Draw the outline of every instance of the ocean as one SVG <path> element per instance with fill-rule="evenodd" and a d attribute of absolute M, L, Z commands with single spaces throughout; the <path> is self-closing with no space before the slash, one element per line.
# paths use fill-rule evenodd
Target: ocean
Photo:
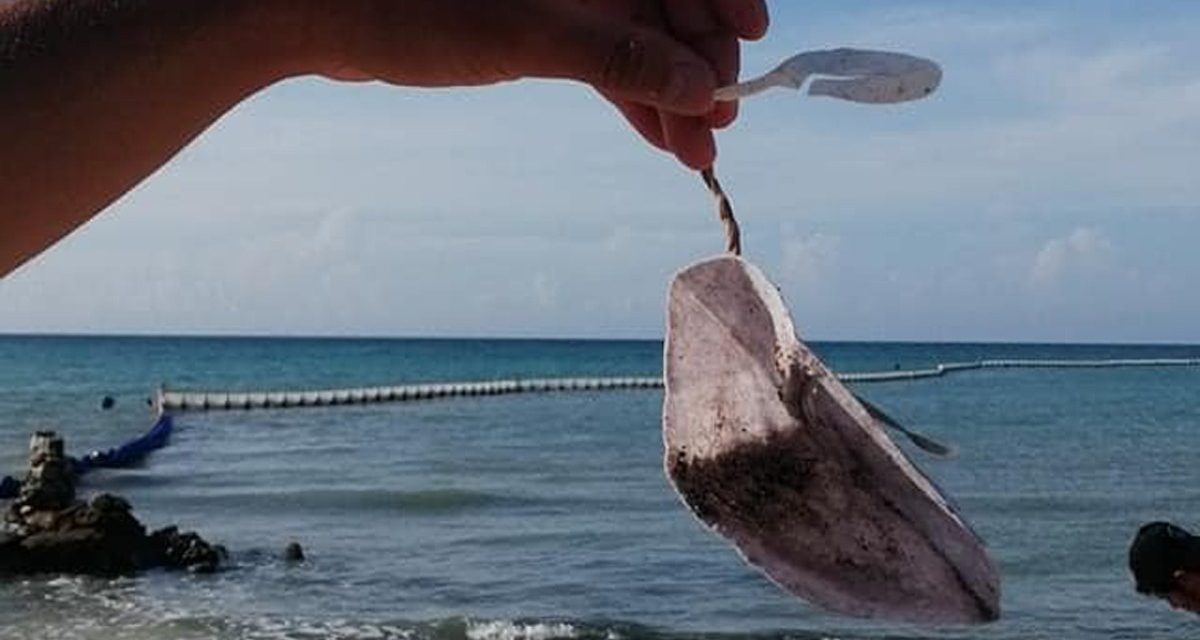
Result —
<path fill-rule="evenodd" d="M 988 626 L 932 628 L 857 620 L 826 614 L 779 591 L 692 517 L 672 493 L 661 468 L 661 390 L 574 392 L 446 399 L 366 406 L 179 414 L 172 442 L 137 469 L 95 472 L 80 489 L 124 494 L 148 527 L 177 523 L 229 548 L 230 567 L 212 576 L 162 572 L 115 580 L 50 576 L 0 580 L 0 638 L 293 638 L 499 640 L 713 638 L 879 639 L 1178 638 L 1200 632 L 1199 619 L 1135 593 L 1126 565 L 1126 547 L 1140 523 L 1158 518 L 1200 527 L 1200 367 L 1112 369 L 987 369 L 927 380 L 859 385 L 858 391 L 913 427 L 959 448 L 953 460 L 931 458 L 898 443 L 958 504 L 986 542 L 1003 575 L 1002 619 Z M 0 473 L 22 471 L 30 431 L 53 426 L 66 436 L 69 453 L 108 447 L 143 432 L 153 420 L 144 402 L 158 386 L 222 391 L 565 376 L 645 376 L 661 374 L 661 342 L 0 336 Z M 813 345 L 833 369 L 841 372 L 926 367 L 940 362 L 998 358 L 1200 358 L 1198 346 L 825 343 Z M 303 544 L 308 561 L 292 567 L 280 558 L 290 540 Z M 117 400 L 113 410 L 100 410 L 104 395 Z"/>

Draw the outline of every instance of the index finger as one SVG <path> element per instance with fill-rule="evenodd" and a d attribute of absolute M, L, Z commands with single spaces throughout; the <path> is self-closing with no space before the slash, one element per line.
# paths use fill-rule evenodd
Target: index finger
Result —
<path fill-rule="evenodd" d="M 765 0 L 711 0 L 711 5 L 714 12 L 720 19 L 742 39 L 756 40 L 764 36 L 769 24 L 769 16 Z"/>
<path fill-rule="evenodd" d="M 664 0 L 663 5 L 667 22 L 675 34 L 710 62 L 717 75 L 718 86 L 725 86 L 737 81 L 740 53 L 737 36 L 728 24 L 726 17 L 719 14 L 718 9 L 710 0 Z M 731 124 L 736 117 L 736 104 L 732 102 L 719 102 L 708 116 L 709 127 L 722 128 Z M 749 4 L 743 0 L 737 0 L 741 7 Z"/>

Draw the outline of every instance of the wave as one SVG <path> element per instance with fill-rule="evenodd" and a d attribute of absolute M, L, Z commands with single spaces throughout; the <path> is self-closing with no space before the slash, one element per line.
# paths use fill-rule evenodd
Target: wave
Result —
<path fill-rule="evenodd" d="M 53 622 L 48 626 L 7 628 L 4 637 L 14 640 L 39 640 L 46 637 L 90 639 L 95 638 L 153 638 L 167 640 L 201 637 L 217 640 L 236 639 L 271 640 L 314 640 L 332 638 L 344 640 L 692 640 L 872 640 L 882 636 L 833 634 L 815 631 L 787 631 L 752 633 L 706 632 L 660 630 L 634 623 L 526 619 L 476 619 L 455 617 L 427 622 L 365 622 L 349 620 L 314 621 L 265 617 L 255 617 L 238 620 L 222 617 L 167 616 L 163 618 L 135 621 L 127 619 L 121 628 L 89 624 L 69 628 Z M 915 640 L 919 637 L 888 634 L 887 640 Z"/>
<path fill-rule="evenodd" d="M 380 619 L 288 613 L 256 613 L 257 605 L 237 615 L 225 610 L 253 592 L 240 592 L 235 583 L 207 580 L 202 583 L 212 590 L 206 596 L 186 589 L 194 597 L 164 600 L 161 596 L 183 586 L 177 575 L 160 581 L 151 576 L 138 578 L 40 577 L 0 582 L 0 601 L 9 606 L 0 609 L 0 638 L 7 640 L 41 640 L 48 637 L 64 640 L 115 640 L 134 639 L 179 640 L 201 638 L 216 640 L 252 639 L 257 640 L 535 640 L 885 640 L 928 640 L 930 633 L 918 635 L 892 629 L 887 632 L 850 627 L 838 629 L 805 628 L 740 632 L 730 630 L 676 629 L 657 627 L 633 620 L 538 617 L 511 617 L 455 616 L 424 619 Z M 939 640 L 961 640 L 978 636 L 938 633 Z M 24 601 L 28 606 L 10 606 Z"/>
<path fill-rule="evenodd" d="M 983 637 L 1006 638 L 1028 636 L 988 633 L 961 627 L 930 629 L 847 620 L 836 622 L 821 618 L 795 618 L 795 628 L 754 628 L 754 614 L 749 610 L 733 628 L 705 629 L 694 621 L 676 621 L 682 628 L 649 625 L 643 620 L 542 615 L 450 615 L 433 613 L 429 618 L 377 617 L 342 611 L 338 613 L 275 607 L 258 600 L 262 594 L 239 579 L 203 578 L 190 587 L 177 576 L 151 575 L 133 578 L 40 577 L 0 582 L 0 638 L 7 640 L 40 640 L 47 637 L 65 640 L 179 640 L 201 638 L 216 640 L 530 640 L 932 640 L 977 640 Z"/>
<path fill-rule="evenodd" d="M 179 494 L 169 497 L 170 503 L 186 506 L 211 506 L 229 509 L 251 509 L 258 513 L 286 513 L 301 510 L 308 512 L 381 511 L 395 511 L 413 514 L 432 514 L 528 504 L 531 500 L 518 496 L 458 489 L 396 490 L 382 489 L 295 489 L 283 491 L 231 491 Z"/>

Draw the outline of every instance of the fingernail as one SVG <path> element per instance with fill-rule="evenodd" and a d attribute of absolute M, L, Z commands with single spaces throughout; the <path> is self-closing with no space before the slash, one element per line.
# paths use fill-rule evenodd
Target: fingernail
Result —
<path fill-rule="evenodd" d="M 747 39 L 760 39 L 765 33 L 769 24 L 769 17 L 766 10 L 766 6 L 752 3 L 748 3 L 741 6 L 733 18 L 740 37 Z"/>
<path fill-rule="evenodd" d="M 730 103 L 717 103 L 713 110 L 707 116 L 710 127 L 717 129 L 727 128 L 736 119 L 738 111 L 736 102 Z"/>
<path fill-rule="evenodd" d="M 712 108 L 714 85 L 713 76 L 710 70 L 690 62 L 674 64 L 667 86 L 660 96 L 663 108 L 691 115 L 700 115 L 706 113 Z"/>

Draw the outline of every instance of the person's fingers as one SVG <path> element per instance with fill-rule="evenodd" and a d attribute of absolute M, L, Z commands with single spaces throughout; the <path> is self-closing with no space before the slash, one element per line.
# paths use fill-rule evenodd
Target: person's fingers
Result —
<path fill-rule="evenodd" d="M 668 151 L 665 134 L 662 127 L 659 110 L 653 107 L 632 102 L 605 97 L 618 109 L 629 123 L 651 145 L 661 150 Z"/>
<path fill-rule="evenodd" d="M 663 131 L 665 135 L 667 149 L 674 153 L 678 160 L 692 169 L 700 170 L 711 167 L 716 157 L 716 146 L 712 131 L 705 117 L 682 117 L 670 114 L 661 114 Z"/>
<path fill-rule="evenodd" d="M 671 28 L 681 39 L 708 60 L 716 72 L 718 86 L 724 86 L 735 82 L 739 71 L 740 51 L 736 35 L 706 0 L 663 0 L 666 17 Z M 719 102 L 708 116 L 710 126 L 718 128 L 728 126 L 736 117 L 736 104 L 732 102 Z"/>
<path fill-rule="evenodd" d="M 661 0 L 606 0 L 606 4 L 611 7 L 619 5 L 623 2 L 628 3 L 624 9 L 626 13 L 634 23 L 656 28 L 662 27 L 667 24 L 664 7 Z"/>
<path fill-rule="evenodd" d="M 689 38 L 716 33 L 724 29 L 724 25 L 719 21 L 707 0 L 662 0 L 662 5 L 670 27 L 679 35 L 685 38 Z"/>
<path fill-rule="evenodd" d="M 732 35 L 708 37 L 701 46 L 703 53 L 712 63 L 717 74 L 718 86 L 726 86 L 736 83 L 740 69 L 740 46 L 738 40 Z M 728 126 L 736 119 L 738 107 L 737 101 L 719 102 L 708 117 L 710 126 L 717 128 L 723 128 Z"/>
<path fill-rule="evenodd" d="M 696 115 L 705 114 L 713 108 L 716 79 L 712 66 L 683 43 L 653 29 L 614 19 L 595 11 L 589 11 L 554 0 L 530 1 L 535 17 L 522 30 L 515 49 L 510 54 L 515 75 L 570 78 L 583 81 L 616 98 L 652 105 L 670 112 Z"/>
<path fill-rule="evenodd" d="M 769 25 L 769 16 L 765 0 L 711 0 L 714 12 L 740 39 L 756 40 L 764 36 Z"/>

